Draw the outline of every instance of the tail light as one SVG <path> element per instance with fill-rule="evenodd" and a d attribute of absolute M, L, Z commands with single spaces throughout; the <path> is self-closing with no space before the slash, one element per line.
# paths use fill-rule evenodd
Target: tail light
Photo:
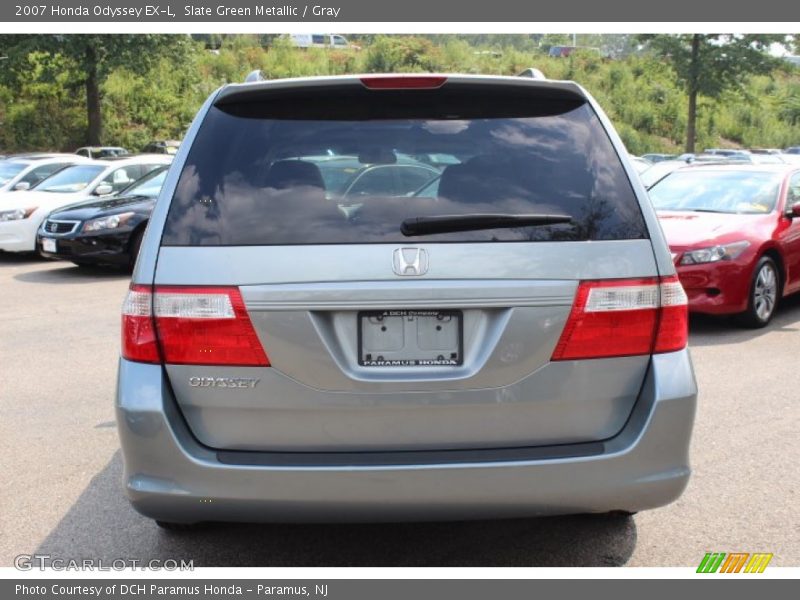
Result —
<path fill-rule="evenodd" d="M 132 285 L 123 304 L 122 313 L 122 357 L 136 362 L 157 363 L 161 362 L 155 332 L 155 326 L 152 316 L 152 291 L 150 286 Z"/>
<path fill-rule="evenodd" d="M 447 80 L 447 77 L 440 76 L 420 75 L 393 75 L 389 76 L 367 76 L 361 78 L 361 83 L 366 87 L 370 89 L 433 89 L 441 87 Z"/>
<path fill-rule="evenodd" d="M 153 290 L 148 286 L 132 286 L 123 306 L 122 357 L 133 361 L 154 363 L 241 366 L 269 366 L 269 361 L 255 332 L 237 287 L 198 287 L 156 286 Z"/>
<path fill-rule="evenodd" d="M 569 317 L 552 357 L 552 361 L 632 356 L 675 351 L 686 347 L 688 339 L 688 318 L 687 297 L 676 276 L 661 279 L 657 278 L 581 282 Z"/>

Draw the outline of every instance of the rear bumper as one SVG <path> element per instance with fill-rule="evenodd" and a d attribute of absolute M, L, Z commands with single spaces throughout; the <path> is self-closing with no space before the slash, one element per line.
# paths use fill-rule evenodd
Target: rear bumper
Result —
<path fill-rule="evenodd" d="M 439 520 L 516 517 L 621 510 L 634 512 L 669 504 L 683 492 L 689 478 L 688 451 L 695 410 L 697 391 L 688 350 L 654 357 L 641 394 L 626 426 L 597 452 L 549 458 L 522 452 L 515 458 L 513 451 L 491 460 L 443 461 L 373 461 L 369 464 L 331 460 L 318 464 L 236 463 L 197 443 L 186 427 L 162 375 L 162 367 L 121 361 L 116 409 L 125 466 L 124 477 L 126 492 L 135 509 L 150 518 L 178 522 L 215 521 L 290 521 L 299 522 Z"/>

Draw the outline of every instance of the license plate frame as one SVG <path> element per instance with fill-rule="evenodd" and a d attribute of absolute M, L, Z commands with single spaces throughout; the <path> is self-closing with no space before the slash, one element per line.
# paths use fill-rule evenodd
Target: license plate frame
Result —
<path fill-rule="evenodd" d="M 358 311 L 357 316 L 357 356 L 359 366 L 370 368 L 404 368 L 458 367 L 463 365 L 463 311 L 453 309 L 387 309 L 381 310 Z M 402 325 L 402 347 L 386 348 L 381 350 L 374 347 L 381 334 L 387 331 L 389 339 L 398 337 Z M 378 333 L 383 324 L 387 327 Z"/>

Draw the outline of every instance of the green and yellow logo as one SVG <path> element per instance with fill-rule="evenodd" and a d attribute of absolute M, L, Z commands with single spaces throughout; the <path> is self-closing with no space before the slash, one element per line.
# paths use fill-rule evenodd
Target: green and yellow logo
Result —
<path fill-rule="evenodd" d="M 773 553 L 714 553 L 710 552 L 705 554 L 697 569 L 696 573 L 763 573 L 773 557 Z"/>

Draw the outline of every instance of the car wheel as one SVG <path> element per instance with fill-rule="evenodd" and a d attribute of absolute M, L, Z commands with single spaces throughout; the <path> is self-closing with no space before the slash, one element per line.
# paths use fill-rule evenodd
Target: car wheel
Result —
<path fill-rule="evenodd" d="M 156 523 L 158 527 L 164 530 L 177 532 L 190 531 L 198 528 L 201 525 L 198 523 L 183 523 L 171 522 L 156 520 Z"/>
<path fill-rule="evenodd" d="M 744 326 L 752 328 L 760 328 L 766 326 L 773 317 L 780 294 L 780 280 L 776 264 L 772 258 L 765 256 L 758 261 L 752 277 L 747 310 L 739 316 L 739 322 Z"/>

